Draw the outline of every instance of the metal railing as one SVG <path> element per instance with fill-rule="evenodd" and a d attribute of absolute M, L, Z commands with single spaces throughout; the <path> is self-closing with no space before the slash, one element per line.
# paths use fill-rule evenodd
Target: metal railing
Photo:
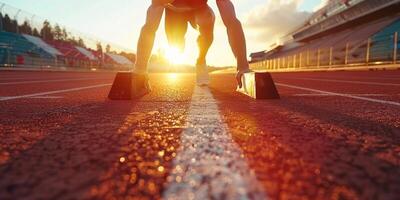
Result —
<path fill-rule="evenodd" d="M 390 65 L 395 65 L 399 63 L 400 56 L 399 45 L 399 35 L 397 31 L 393 34 L 387 35 L 381 35 L 374 38 L 370 38 L 364 41 L 353 42 L 349 41 L 342 45 L 311 49 L 306 48 L 281 56 L 267 58 L 261 61 L 258 61 L 251 64 L 251 68 L 255 70 L 282 71 L 311 70 L 336 69 L 340 69 L 348 67 L 357 68 L 364 68 L 367 66 Z"/>

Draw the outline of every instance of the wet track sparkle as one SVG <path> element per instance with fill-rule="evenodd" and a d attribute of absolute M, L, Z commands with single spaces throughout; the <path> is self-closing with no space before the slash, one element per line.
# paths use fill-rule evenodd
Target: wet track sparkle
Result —
<path fill-rule="evenodd" d="M 151 76 L 153 93 L 137 101 L 110 101 L 106 99 L 110 86 L 55 94 L 51 97 L 35 98 L 23 98 L 7 101 L 0 101 L 0 199 L 81 199 L 85 198 L 118 199 L 160 199 L 169 185 L 167 178 L 174 169 L 174 161 L 181 146 L 181 137 L 187 126 L 188 117 L 194 89 L 194 76 L 189 74 L 170 75 L 156 74 Z M 400 138 L 400 107 L 392 105 L 336 96 L 322 95 L 287 87 L 277 86 L 283 99 L 270 101 L 255 101 L 235 92 L 235 82 L 232 74 L 214 74 L 212 80 L 210 90 L 219 111 L 220 118 L 227 126 L 227 130 L 242 152 L 245 160 L 270 199 L 398 199 L 400 172 Z M 394 76 L 400 76 L 398 71 L 386 72 L 279 73 L 273 75 L 276 82 L 314 89 L 345 94 L 364 95 L 369 98 L 400 103 L 400 86 L 355 83 L 364 82 L 400 84 Z M 111 83 L 115 73 L 13 72 L 0 72 L 0 83 L 65 79 L 89 79 L 77 81 L 0 85 L 0 96 L 13 96 Z M 317 81 L 324 78 L 343 81 Z"/>

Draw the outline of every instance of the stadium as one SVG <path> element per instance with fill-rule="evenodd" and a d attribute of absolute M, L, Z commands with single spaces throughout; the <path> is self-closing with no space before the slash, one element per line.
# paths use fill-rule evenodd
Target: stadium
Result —
<path fill-rule="evenodd" d="M 358 0 L 332 0 L 326 5 L 317 11 L 300 27 L 294 30 L 278 42 L 270 46 L 270 49 L 263 51 L 254 53 L 250 55 L 253 68 L 275 71 L 312 70 L 342 69 L 349 68 L 358 69 L 367 67 L 370 68 L 398 68 L 397 64 L 399 59 L 399 45 L 398 34 L 400 26 L 399 13 L 399 2 L 391 0 L 370 0 L 366 1 Z"/>
<path fill-rule="evenodd" d="M 0 0 L 0 200 L 78 199 L 131 200 L 382 200 L 400 200 L 400 0 L 138 0 L 56 1 L 52 0 Z"/>
<path fill-rule="evenodd" d="M 109 43 L 103 48 L 101 41 L 93 37 L 82 34 L 76 31 L 70 31 L 58 24 L 51 24 L 48 20 L 44 20 L 33 14 L 5 4 L 1 4 L 0 8 L 0 45 L 1 49 L 0 58 L 0 65 L 4 67 L 18 67 L 43 68 L 59 68 L 94 69 L 127 69 L 132 66 L 135 61 L 135 55 L 120 49 L 118 53 L 110 49 L 112 48 Z"/>

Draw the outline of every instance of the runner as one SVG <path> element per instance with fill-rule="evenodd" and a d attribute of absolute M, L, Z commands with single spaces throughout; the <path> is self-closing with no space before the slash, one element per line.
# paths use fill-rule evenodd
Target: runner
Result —
<path fill-rule="evenodd" d="M 137 48 L 137 59 L 133 73 L 143 74 L 147 75 L 147 66 L 153 47 L 156 32 L 158 28 L 165 8 L 168 7 L 174 6 L 175 0 L 152 0 L 152 3 L 147 12 L 146 22 L 141 31 Z M 241 77 L 245 72 L 249 71 L 249 65 L 247 61 L 247 56 L 245 39 L 243 30 L 240 21 L 237 19 L 234 7 L 230 0 L 216 0 L 218 8 L 225 26 L 226 26 L 230 45 L 233 52 L 237 60 L 237 79 L 239 87 L 241 87 Z M 189 6 L 192 5 L 197 5 L 206 2 L 206 0 L 187 0 Z M 150 87 L 146 88 L 150 90 Z"/>
<path fill-rule="evenodd" d="M 196 0 L 192 1 L 180 0 L 176 0 L 172 3 L 166 5 L 166 10 L 165 25 L 166 33 L 170 46 L 176 47 L 180 50 L 183 51 L 185 47 L 185 36 L 187 31 L 188 23 L 190 23 L 193 27 L 199 31 L 198 43 L 199 53 L 196 63 L 197 79 L 197 84 L 201 86 L 209 85 L 209 78 L 206 60 L 207 53 L 213 41 L 213 36 L 215 17 L 213 11 L 207 4 L 207 0 Z"/>

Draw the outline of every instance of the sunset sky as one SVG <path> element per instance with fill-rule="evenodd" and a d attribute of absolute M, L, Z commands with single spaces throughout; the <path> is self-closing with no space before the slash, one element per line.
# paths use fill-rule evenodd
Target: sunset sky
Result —
<path fill-rule="evenodd" d="M 115 44 L 135 51 L 139 32 L 145 18 L 146 10 L 151 0 L 67 0 L 0 0 L 0 1 L 10 5 L 24 10 L 46 19 L 97 37 L 106 40 Z M 281 36 L 300 24 L 316 9 L 321 5 L 321 0 L 233 0 L 236 7 L 238 16 L 242 22 L 245 29 L 245 33 L 247 38 L 249 53 L 265 49 Z M 215 34 L 215 41 L 210 51 L 207 62 L 211 65 L 234 65 L 235 61 L 228 44 L 225 28 L 220 19 L 214 0 L 209 0 L 211 7 L 215 8 L 217 18 Z M 190 30 L 187 36 L 187 43 L 185 53 L 185 63 L 191 64 L 195 61 L 197 49 L 195 41 L 196 39 L 196 31 Z M 162 26 L 158 32 L 155 50 L 162 49 L 167 49 L 167 44 Z"/>

